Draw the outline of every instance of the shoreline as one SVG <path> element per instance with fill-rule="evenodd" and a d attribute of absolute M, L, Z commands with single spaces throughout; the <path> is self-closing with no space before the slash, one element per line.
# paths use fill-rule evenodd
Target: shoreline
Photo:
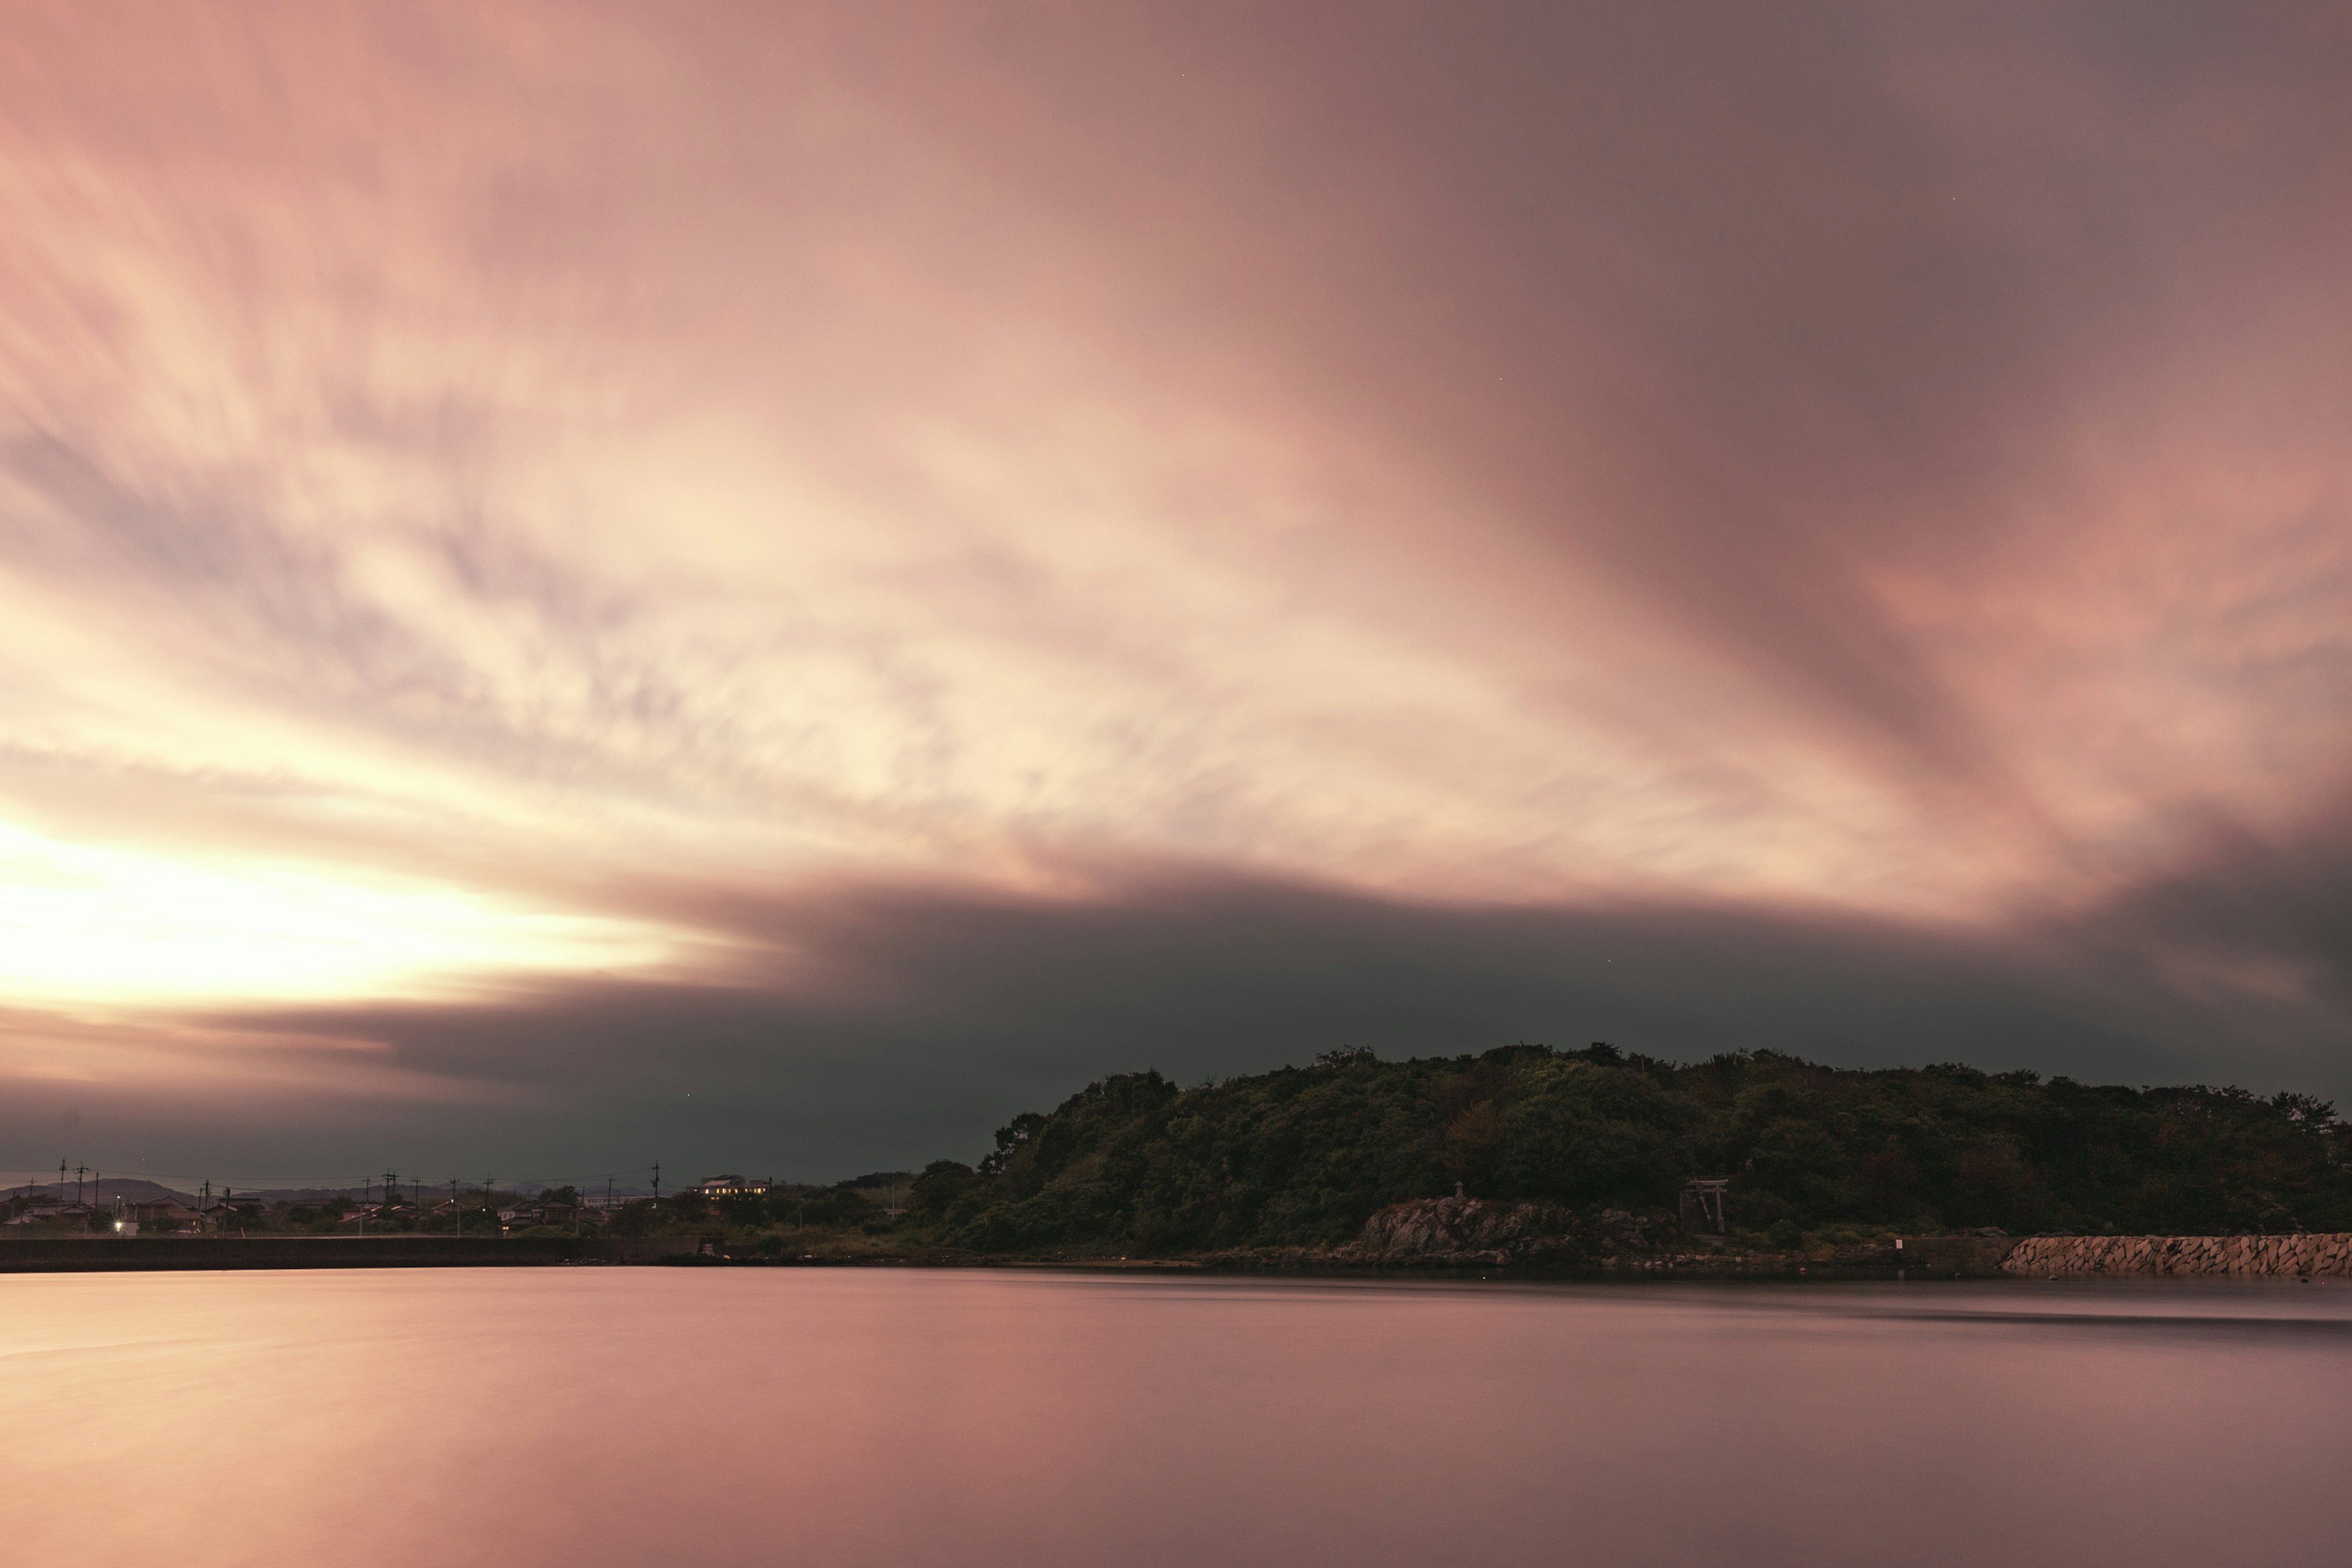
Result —
<path fill-rule="evenodd" d="M 920 1250 L 782 1256 L 730 1255 L 722 1237 L 708 1235 L 637 1238 L 532 1237 L 508 1238 L 437 1237 L 37 1237 L 0 1240 L 0 1275 L 30 1273 L 388 1268 L 642 1266 L 751 1268 L 1035 1268 L 1108 1273 L 1419 1279 L 1773 1280 L 2158 1278 L 2319 1279 L 2352 1278 L 2352 1234 L 2232 1237 L 1906 1237 L 1904 1244 L 1837 1247 L 1827 1254 L 1698 1252 L 1515 1259 L 1507 1253 L 1370 1253 L 1349 1248 L 1279 1248 L 1168 1258 L 978 1254 Z"/>
<path fill-rule="evenodd" d="M 583 1264 L 648 1264 L 697 1252 L 706 1244 L 702 1237 L 614 1239 L 587 1237 L 331 1237 L 267 1236 L 259 1237 L 55 1237 L 0 1239 L 0 1275 L 26 1273 L 184 1271 L 361 1268 L 547 1267 Z"/>

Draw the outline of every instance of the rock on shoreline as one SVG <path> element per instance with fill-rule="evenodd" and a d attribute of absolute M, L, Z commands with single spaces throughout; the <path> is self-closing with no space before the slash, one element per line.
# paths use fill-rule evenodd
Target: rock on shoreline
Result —
<path fill-rule="evenodd" d="M 2352 1277 L 2352 1233 L 2220 1237 L 2035 1237 L 2017 1241 L 2000 1265 L 2011 1274 L 2053 1276 L 2127 1275 L 2265 1277 Z"/>
<path fill-rule="evenodd" d="M 1491 1265 L 1537 1267 L 1597 1266 L 1611 1258 L 1655 1252 L 1661 1232 L 1671 1234 L 1673 1222 L 1662 1212 L 1645 1215 L 1617 1209 L 1585 1215 L 1555 1205 L 1504 1202 L 1470 1196 L 1412 1201 L 1387 1207 L 1373 1215 L 1349 1253 L 1363 1263 L 1440 1266 Z"/>
<path fill-rule="evenodd" d="M 1801 1270 L 1809 1266 L 1877 1271 L 1900 1268 L 1972 1275 L 2147 1275 L 2305 1278 L 2352 1276 L 2352 1234 L 2200 1237 L 2034 1237 L 2012 1241 L 1997 1234 L 1907 1237 L 1904 1250 L 1888 1242 L 1837 1248 L 1832 1257 L 1782 1253 L 1738 1254 L 1692 1245 L 1664 1211 L 1581 1213 L 1555 1205 L 1455 1197 L 1398 1203 L 1373 1215 L 1355 1244 L 1287 1260 L 1308 1265 L 1448 1268 L 1477 1267 L 1601 1272 L 1738 1272 Z"/>

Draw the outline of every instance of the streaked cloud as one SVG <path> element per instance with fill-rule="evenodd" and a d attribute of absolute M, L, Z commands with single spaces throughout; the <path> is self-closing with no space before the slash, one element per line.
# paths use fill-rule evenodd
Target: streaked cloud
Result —
<path fill-rule="evenodd" d="M 227 1100 L 245 1091 L 217 1042 L 325 1005 L 427 1100 L 499 1079 L 486 1062 L 423 1072 L 413 1020 L 622 985 L 640 995 L 772 997 L 772 1052 L 817 1048 L 792 1020 L 842 1005 L 843 943 L 872 934 L 883 903 L 1115 914 L 1206 884 L 1590 936 L 1648 909 L 1944 945 L 2032 966 L 2050 1016 L 2175 1058 L 2189 1047 L 2098 1002 L 2120 972 L 2196 1011 L 2242 995 L 2280 1009 L 2270 1064 L 2333 1060 L 2347 1039 L 2340 958 L 2261 920 L 2189 920 L 2284 854 L 2332 864 L 2352 762 L 2352 544 L 2342 432 L 2352 414 L 2346 147 L 2332 89 L 2352 45 L 2320 10 L 2226 20 L 2086 5 L 2009 16 L 1832 8 L 1773 16 L 1541 8 L 937 10 L 923 26 L 835 9 L 344 5 L 247 10 L 26 8 L 0 49 L 0 962 L 19 1079 L 107 1059 L 86 1030 L 115 1026 Z M 335 1100 L 340 1045 L 268 1057 Z M 1011 1039 L 1033 998 L 973 1023 L 974 1038 Z M 1303 1035 L 1353 1013 L 1298 1005 Z"/>

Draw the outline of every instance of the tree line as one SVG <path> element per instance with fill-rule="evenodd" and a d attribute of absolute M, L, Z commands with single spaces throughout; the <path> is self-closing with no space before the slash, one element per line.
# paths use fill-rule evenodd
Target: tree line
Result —
<path fill-rule="evenodd" d="M 908 1226 L 942 1244 L 988 1253 L 1075 1247 L 1146 1255 L 1347 1243 L 1387 1204 L 1453 1194 L 1581 1208 L 1672 1211 L 1686 1180 L 1728 1177 L 1728 1224 L 1751 1239 L 1785 1245 L 1828 1231 L 2182 1234 L 2352 1229 L 2352 1131 L 2326 1101 L 2289 1092 L 2264 1099 L 2234 1088 L 2095 1086 L 2027 1071 L 1990 1074 L 1958 1063 L 1882 1070 L 1836 1069 L 1766 1049 L 1681 1065 L 1597 1044 L 1580 1051 L 1518 1044 L 1472 1056 L 1384 1062 L 1362 1048 L 1325 1054 L 1310 1065 L 1182 1089 L 1154 1071 L 1115 1076 L 1087 1086 L 1048 1113 L 1015 1117 L 978 1165 L 936 1161 L 913 1183 Z"/>

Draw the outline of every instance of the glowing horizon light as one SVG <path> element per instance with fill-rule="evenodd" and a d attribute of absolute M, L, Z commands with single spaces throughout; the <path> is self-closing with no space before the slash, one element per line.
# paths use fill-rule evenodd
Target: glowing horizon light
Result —
<path fill-rule="evenodd" d="M 64 842 L 0 821 L 0 991 L 17 1003 L 142 1007 L 173 1005 L 442 997 L 525 975 L 654 967 L 675 955 L 677 942 L 652 926 L 591 916 L 545 913 L 431 882 L 359 881 L 310 868 L 242 863 L 233 868 L 179 857 Z"/>

